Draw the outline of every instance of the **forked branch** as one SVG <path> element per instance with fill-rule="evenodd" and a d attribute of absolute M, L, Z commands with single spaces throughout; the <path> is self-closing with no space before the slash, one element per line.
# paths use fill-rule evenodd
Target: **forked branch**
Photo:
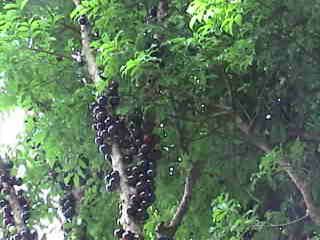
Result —
<path fill-rule="evenodd" d="M 182 223 L 183 219 L 187 212 L 189 208 L 193 193 L 193 190 L 196 183 L 199 178 L 200 174 L 201 163 L 198 161 L 194 163 L 193 164 L 189 174 L 186 178 L 185 181 L 184 192 L 179 204 L 179 205 L 174 215 L 170 221 L 166 223 L 162 222 L 158 225 L 156 230 L 158 239 L 161 237 L 167 237 L 172 239 L 174 236 L 179 227 Z"/>

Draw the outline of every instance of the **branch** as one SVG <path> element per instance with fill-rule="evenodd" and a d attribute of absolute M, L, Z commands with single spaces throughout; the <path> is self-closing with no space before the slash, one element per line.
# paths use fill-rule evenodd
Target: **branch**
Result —
<path fill-rule="evenodd" d="M 135 194 L 136 190 L 128 185 L 128 183 L 126 180 L 126 163 L 123 161 L 122 156 L 120 149 L 118 145 L 114 143 L 112 146 L 112 151 L 111 155 L 112 161 L 112 167 L 114 171 L 118 171 L 120 176 L 120 184 L 119 191 L 122 208 L 120 219 L 120 223 L 125 231 L 130 231 L 140 236 L 142 240 L 143 233 L 141 224 L 137 223 L 133 218 L 128 215 L 128 211 L 130 199 L 131 194 Z M 97 65 L 95 56 L 90 46 L 90 31 L 89 26 L 85 25 L 81 25 L 82 51 L 87 63 L 88 71 L 92 82 L 94 83 L 99 82 L 100 78 Z M 74 4 L 78 7 L 80 4 L 80 0 L 73 0 Z"/>
<path fill-rule="evenodd" d="M 309 216 L 317 225 L 320 225 L 320 208 L 316 206 L 316 204 L 312 196 L 312 191 L 311 187 L 305 180 L 303 176 L 302 176 L 293 168 L 288 160 L 284 158 L 280 160 L 280 165 L 286 172 L 290 178 L 302 195 L 307 209 L 305 214 Z M 239 129 L 249 138 L 250 142 L 260 149 L 266 153 L 270 152 L 272 149 L 268 144 L 252 134 L 250 131 L 249 125 L 244 122 L 238 115 L 236 121 Z"/>
<path fill-rule="evenodd" d="M 185 182 L 184 192 L 179 204 L 179 205 L 174 215 L 170 221 L 171 222 L 167 223 L 162 222 L 158 225 L 156 230 L 158 238 L 162 236 L 173 238 L 180 225 L 182 224 L 183 219 L 187 212 L 188 211 L 192 196 L 194 186 L 199 178 L 200 174 L 200 170 L 201 166 L 200 161 L 196 161 L 198 162 L 193 163 L 192 167 L 188 176 L 186 177 Z"/>
<path fill-rule="evenodd" d="M 191 200 L 193 188 L 197 181 L 200 175 L 199 170 L 199 166 L 197 166 L 197 163 L 194 163 L 190 172 L 190 175 L 186 177 L 186 179 L 184 193 L 181 200 L 179 205 L 175 214 L 170 222 L 169 227 L 175 229 L 177 229 L 181 224 L 182 220 L 188 209 Z"/>
<path fill-rule="evenodd" d="M 98 65 L 97 65 L 95 56 L 90 46 L 91 39 L 90 38 L 90 31 L 89 26 L 85 25 L 81 25 L 80 28 L 81 33 L 82 53 L 84 55 L 87 62 L 88 71 L 90 76 L 91 80 L 95 83 L 100 80 L 99 72 L 98 69 Z M 80 6 L 80 1 L 78 0 L 73 0 L 74 4 L 78 7 Z"/>

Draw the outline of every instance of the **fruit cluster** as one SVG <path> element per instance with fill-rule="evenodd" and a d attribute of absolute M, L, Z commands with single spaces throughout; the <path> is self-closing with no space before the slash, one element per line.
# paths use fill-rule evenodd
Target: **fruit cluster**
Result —
<path fill-rule="evenodd" d="M 92 113 L 93 123 L 92 127 L 96 132 L 95 142 L 98 146 L 100 153 L 104 155 L 104 158 L 112 163 L 111 154 L 112 145 L 117 144 L 120 149 L 122 157 L 121 161 L 125 167 L 122 175 L 115 169 L 108 174 L 105 178 L 106 182 L 106 189 L 111 192 L 118 189 L 121 181 L 131 189 L 129 197 L 125 206 L 122 206 L 122 211 L 134 221 L 138 223 L 143 223 L 149 216 L 146 209 L 155 201 L 154 188 L 154 178 L 156 174 L 156 162 L 161 156 L 161 152 L 156 148 L 160 141 L 160 137 L 152 133 L 155 125 L 154 122 L 145 115 L 137 111 L 133 114 L 129 116 L 124 116 L 116 114 L 117 107 L 120 103 L 120 98 L 118 90 L 119 83 L 112 81 L 105 94 L 97 98 L 97 101 L 92 104 L 90 108 Z M 124 240 L 133 240 L 138 238 L 133 232 L 120 228 L 115 231 L 115 236 Z"/>
<path fill-rule="evenodd" d="M 75 211 L 76 201 L 71 191 L 66 190 L 63 197 L 60 201 L 60 206 L 62 207 L 62 211 L 66 222 L 71 222 L 74 215 L 75 215 Z"/>
<path fill-rule="evenodd" d="M 22 189 L 18 189 L 23 183 L 21 178 L 17 178 L 9 175 L 9 169 L 2 169 L 0 176 L 0 187 L 2 199 L 0 201 L 0 206 L 2 211 L 3 217 L 3 225 L 7 228 L 8 232 L 12 232 L 11 228 L 14 228 L 16 224 L 14 214 L 16 215 L 18 214 L 21 216 L 17 216 L 20 220 L 19 226 L 23 225 L 23 229 L 19 232 L 11 236 L 9 239 L 16 240 L 35 240 L 37 237 L 37 233 L 28 229 L 26 225 L 30 216 L 30 207 L 27 200 L 24 195 L 24 191 Z M 13 208 L 16 208 L 14 213 Z"/>
<path fill-rule="evenodd" d="M 90 109 L 92 113 L 93 123 L 92 127 L 96 132 L 95 142 L 98 146 L 99 151 L 105 158 L 107 160 L 111 161 L 111 147 L 107 142 L 120 140 L 121 135 L 124 128 L 123 120 L 118 117 L 114 117 L 110 112 L 111 112 L 119 105 L 120 101 L 118 90 L 118 86 L 119 86 L 117 82 L 112 82 L 108 89 L 108 93 L 99 97 L 96 102 L 91 105 Z"/>

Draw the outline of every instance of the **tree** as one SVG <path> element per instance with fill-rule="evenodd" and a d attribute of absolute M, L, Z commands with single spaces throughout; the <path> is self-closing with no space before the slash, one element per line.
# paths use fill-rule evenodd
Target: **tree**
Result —
<path fill-rule="evenodd" d="M 131 1 L 90 0 L 50 1 L 17 0 L 0 2 L 0 35 L 2 86 L 0 108 L 4 110 L 19 106 L 27 111 L 26 132 L 14 154 L 9 157 L 15 165 L 10 172 L 13 176 L 22 165 L 27 169 L 23 179 L 32 208 L 27 227 L 40 224 L 40 218 L 55 219 L 60 211 L 64 212 L 64 230 L 66 239 L 113 239 L 113 229 L 119 228 L 117 235 L 136 234 L 141 239 L 262 239 L 316 239 L 320 232 L 319 187 L 315 184 L 319 170 L 318 82 L 319 68 L 318 48 L 320 4 L 315 0 L 261 1 L 194 0 L 190 1 L 173 0 Z M 45 189 L 49 193 L 44 200 L 42 193 Z M 132 210 L 134 203 L 140 206 Z M 118 212 L 118 204 L 123 208 Z"/>

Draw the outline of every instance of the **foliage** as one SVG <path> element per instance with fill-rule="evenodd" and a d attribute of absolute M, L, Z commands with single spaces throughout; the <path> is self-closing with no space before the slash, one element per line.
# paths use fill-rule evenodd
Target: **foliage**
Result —
<path fill-rule="evenodd" d="M 240 203 L 235 200 L 230 198 L 228 194 L 222 194 L 215 199 L 212 203 L 212 217 L 213 225 L 210 229 L 211 236 L 210 239 L 224 240 L 231 239 L 229 240 L 243 239 L 243 237 L 251 231 L 254 230 L 254 226 L 257 222 L 257 217 L 254 210 L 250 210 L 243 213 Z"/>

